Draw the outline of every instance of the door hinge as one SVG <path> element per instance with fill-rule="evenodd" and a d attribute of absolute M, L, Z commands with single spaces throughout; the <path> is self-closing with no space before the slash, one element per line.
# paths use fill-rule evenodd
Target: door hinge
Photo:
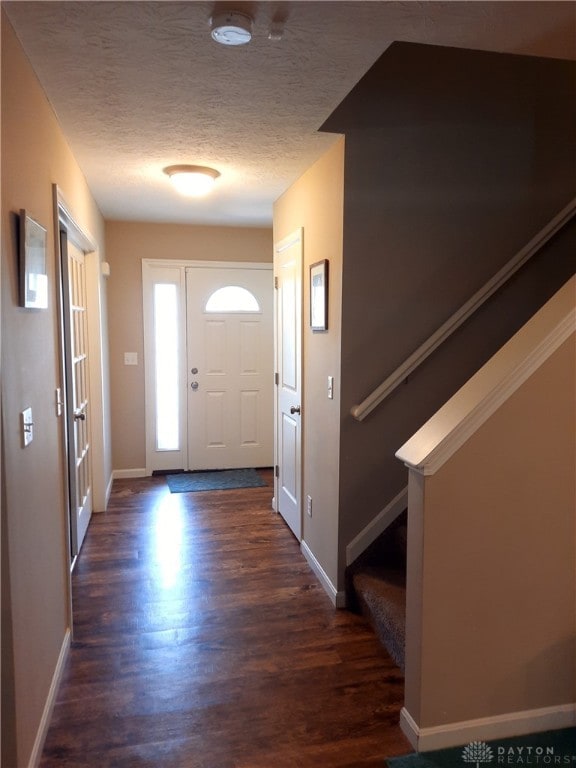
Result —
<path fill-rule="evenodd" d="M 276 372 L 274 374 L 274 382 L 277 387 L 279 383 L 279 374 L 280 373 Z"/>
<path fill-rule="evenodd" d="M 279 285 L 278 276 L 274 276 L 274 288 L 277 289 L 278 289 Z"/>
<path fill-rule="evenodd" d="M 275 465 L 275 477 L 278 478 L 279 478 L 279 465 Z"/>

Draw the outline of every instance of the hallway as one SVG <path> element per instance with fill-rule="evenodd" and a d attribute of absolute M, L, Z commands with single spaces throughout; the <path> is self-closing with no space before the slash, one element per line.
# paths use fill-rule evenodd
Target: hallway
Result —
<path fill-rule="evenodd" d="M 170 494 L 163 477 L 115 481 L 108 512 L 94 515 L 73 577 L 75 637 L 47 737 L 41 767 L 72 766 L 182 768 L 332 768 L 382 766 L 383 758 L 411 751 L 398 726 L 403 697 L 403 678 L 362 618 L 333 608 L 282 519 L 271 511 L 272 473 L 265 471 L 269 487 L 204 493 Z"/>

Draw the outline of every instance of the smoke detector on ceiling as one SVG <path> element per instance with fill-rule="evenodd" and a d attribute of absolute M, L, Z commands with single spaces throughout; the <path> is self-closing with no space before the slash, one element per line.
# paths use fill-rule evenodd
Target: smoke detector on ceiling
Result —
<path fill-rule="evenodd" d="M 246 44 L 252 39 L 252 18 L 244 13 L 230 11 L 226 12 L 216 13 L 211 19 L 211 36 L 217 42 L 229 46 L 234 46 Z"/>

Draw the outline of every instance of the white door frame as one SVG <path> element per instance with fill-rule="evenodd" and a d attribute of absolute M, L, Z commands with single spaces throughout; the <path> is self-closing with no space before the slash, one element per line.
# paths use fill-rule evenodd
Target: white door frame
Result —
<path fill-rule="evenodd" d="M 66 553 L 68 577 L 67 581 L 68 601 L 68 622 L 73 635 L 73 621 L 71 575 L 75 560 L 72 556 L 71 544 L 72 540 L 71 529 L 71 501 L 69 491 L 69 448 L 67 427 L 70 395 L 66 391 L 66 360 L 64 326 L 64 292 L 60 232 L 66 230 L 68 240 L 85 253 L 88 258 L 92 257 L 99 263 L 96 247 L 92 238 L 82 230 L 73 217 L 57 185 L 53 184 L 54 234 L 56 261 L 58 308 L 60 386 L 55 393 L 55 403 L 56 415 L 62 418 L 62 440 L 63 466 L 65 474 L 63 485 L 65 508 L 65 526 L 67 541 Z M 97 397 L 92 409 L 92 423 L 103 423 L 102 410 Z M 102 455 L 96 457 L 95 452 L 91 451 L 91 470 L 97 457 L 103 466 L 104 460 Z M 89 390 L 93 389 L 92 377 L 95 373 L 90 371 Z M 93 314 L 93 307 L 88 303 L 88 315 Z M 89 345 L 89 356 L 93 353 Z"/>
<path fill-rule="evenodd" d="M 94 511 L 105 511 L 110 496 L 112 481 L 112 474 L 110 464 L 110 431 L 108 397 L 107 339 L 103 280 L 100 256 L 95 241 L 92 236 L 81 228 L 74 218 L 58 185 L 53 184 L 53 195 L 55 251 L 58 256 L 56 268 L 60 289 L 62 284 L 61 266 L 59 257 L 60 249 L 59 229 L 63 226 L 67 231 L 68 240 L 85 253 L 87 289 L 88 323 L 88 349 L 91 362 L 89 377 L 92 415 L 92 429 L 91 438 L 93 494 Z M 59 314 L 60 347 L 63 353 L 62 323 L 64 318 Z M 60 362 L 61 379 L 63 382 L 63 358 Z M 62 309 L 62 297 L 59 295 L 59 313 Z"/>
<path fill-rule="evenodd" d="M 153 432 L 155 420 L 153 392 L 151 385 L 154 372 L 154 362 L 152 353 L 150 331 L 152 325 L 151 320 L 151 308 L 150 303 L 147 299 L 146 292 L 152 279 L 154 269 L 180 269 L 182 277 L 182 285 L 185 286 L 185 269 L 201 268 L 226 269 L 268 269 L 273 270 L 273 264 L 269 262 L 243 262 L 175 259 L 142 259 L 143 311 L 144 323 L 145 391 L 146 455 L 146 475 L 151 475 L 155 464 L 152 454 L 154 442 L 153 437 Z M 181 385 L 181 394 L 183 406 L 180 419 L 182 452 L 181 460 L 182 466 L 177 468 L 185 469 L 188 465 L 187 444 L 187 421 L 186 417 L 187 403 L 187 377 L 183 375 Z M 183 331 L 183 350 L 182 363 L 186 367 L 186 315 L 184 309 L 183 316 L 179 318 L 179 324 Z M 184 424 L 182 424 L 182 413 L 184 413 Z"/>

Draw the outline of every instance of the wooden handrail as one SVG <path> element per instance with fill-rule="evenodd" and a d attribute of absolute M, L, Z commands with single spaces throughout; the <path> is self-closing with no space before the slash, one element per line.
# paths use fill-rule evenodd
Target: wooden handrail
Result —
<path fill-rule="evenodd" d="M 351 408 L 351 414 L 357 421 L 362 421 L 382 402 L 448 338 L 530 259 L 538 250 L 576 214 L 576 198 L 573 198 L 569 203 L 478 291 L 422 344 L 389 376 L 359 404 L 355 405 Z"/>

